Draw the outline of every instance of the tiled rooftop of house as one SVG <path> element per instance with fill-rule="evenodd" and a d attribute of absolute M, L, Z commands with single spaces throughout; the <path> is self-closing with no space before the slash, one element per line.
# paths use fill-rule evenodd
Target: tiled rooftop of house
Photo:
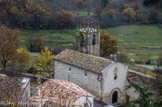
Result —
<path fill-rule="evenodd" d="M 23 78 L 9 77 L 5 78 L 4 78 L 0 80 L 0 94 L 2 99 L 0 99 L 1 101 L 6 100 L 2 98 L 8 97 L 6 98 L 8 99 L 12 99 L 12 101 L 16 102 L 20 100 L 21 97 L 24 90 L 23 86 L 22 88 L 23 84 L 22 82 Z"/>
<path fill-rule="evenodd" d="M 65 49 L 65 50 L 54 57 L 54 59 L 59 61 L 73 65 L 87 70 L 99 73 L 101 71 L 110 64 L 113 62 L 109 59 L 104 58 L 88 54 L 83 53 L 76 51 L 68 49 Z"/>
<path fill-rule="evenodd" d="M 31 97 L 31 101 L 35 102 L 39 102 L 41 101 L 46 102 L 50 102 L 58 104 L 61 104 L 66 102 L 66 103 L 71 105 L 75 102 L 81 97 L 94 97 L 93 95 L 87 92 L 86 91 L 75 84 L 71 82 L 69 82 L 65 80 L 59 80 L 49 79 L 49 80 L 45 82 L 39 86 L 34 90 L 33 91 L 32 93 L 35 94 Z"/>

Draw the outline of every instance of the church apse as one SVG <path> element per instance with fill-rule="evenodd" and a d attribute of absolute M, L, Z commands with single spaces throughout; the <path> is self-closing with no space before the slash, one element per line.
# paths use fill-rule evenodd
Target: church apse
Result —
<path fill-rule="evenodd" d="M 99 26 L 93 25 L 88 22 L 82 26 L 77 27 L 76 34 L 76 38 L 77 50 L 81 52 L 94 55 L 99 56 L 100 56 L 100 30 Z"/>

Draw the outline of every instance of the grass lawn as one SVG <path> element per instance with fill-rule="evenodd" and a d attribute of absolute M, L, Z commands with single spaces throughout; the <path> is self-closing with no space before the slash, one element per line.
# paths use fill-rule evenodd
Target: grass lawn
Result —
<path fill-rule="evenodd" d="M 114 37 L 116 38 L 119 46 L 119 51 L 122 52 L 126 53 L 129 57 L 129 58 L 137 60 L 142 59 L 144 62 L 148 60 L 149 59 L 154 60 L 158 57 L 156 56 L 162 55 L 162 46 L 162 29 L 155 26 L 148 26 L 142 25 L 144 26 L 133 25 L 129 25 L 131 26 L 123 26 L 115 27 L 104 29 L 105 30 Z M 21 32 L 22 36 L 22 40 L 20 44 L 21 47 L 25 47 L 24 41 L 25 39 L 34 38 L 39 36 L 43 36 L 47 45 L 52 47 L 55 43 L 55 47 L 63 49 L 66 48 L 72 48 L 74 43 L 75 43 L 75 30 L 73 29 L 65 29 L 63 30 L 24 30 Z M 153 47 L 151 46 L 155 46 L 155 48 Z"/>

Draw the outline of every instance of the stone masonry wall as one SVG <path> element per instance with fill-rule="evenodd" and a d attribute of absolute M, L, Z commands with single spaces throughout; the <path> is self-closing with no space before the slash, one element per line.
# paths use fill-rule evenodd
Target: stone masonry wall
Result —
<path fill-rule="evenodd" d="M 68 64 L 62 63 L 64 62 L 56 61 L 55 59 L 54 63 L 54 67 L 55 79 L 68 80 L 78 85 L 87 91 L 98 97 L 99 97 L 100 93 L 100 91 L 101 87 L 100 89 L 101 83 L 96 79 L 98 78 L 98 74 L 90 71 L 86 71 L 80 68 L 78 68 L 74 66 Z M 87 76 L 85 76 L 85 71 L 87 74 Z M 71 71 L 68 69 L 71 68 Z"/>

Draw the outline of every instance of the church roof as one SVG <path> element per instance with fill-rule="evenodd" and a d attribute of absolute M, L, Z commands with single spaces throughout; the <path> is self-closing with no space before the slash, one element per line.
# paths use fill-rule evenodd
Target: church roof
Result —
<path fill-rule="evenodd" d="M 66 49 L 59 54 L 54 57 L 54 59 L 68 64 L 76 66 L 80 68 L 84 69 L 98 73 L 99 73 L 110 64 L 113 62 L 109 59 L 104 58 L 88 54 L 83 53 L 76 51 L 68 49 Z"/>

